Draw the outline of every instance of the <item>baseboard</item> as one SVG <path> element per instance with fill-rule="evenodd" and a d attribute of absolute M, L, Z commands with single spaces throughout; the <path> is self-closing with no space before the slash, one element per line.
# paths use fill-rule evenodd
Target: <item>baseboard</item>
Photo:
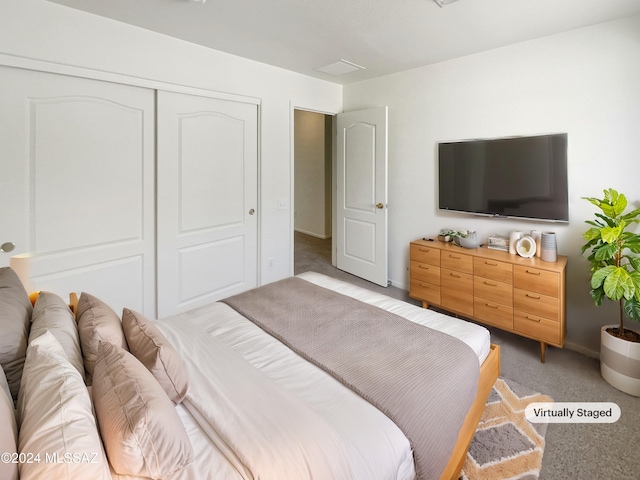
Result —
<path fill-rule="evenodd" d="M 308 231 L 296 228 L 294 228 L 294 231 L 300 233 L 325 240 L 331 238 L 331 235 L 323 235 Z"/>
<path fill-rule="evenodd" d="M 571 350 L 592 358 L 599 359 L 599 353 L 581 345 L 571 342 L 564 341 L 564 348 Z"/>
<path fill-rule="evenodd" d="M 403 290 L 409 291 L 409 289 L 407 285 L 405 283 L 389 279 L 389 285 Z"/>

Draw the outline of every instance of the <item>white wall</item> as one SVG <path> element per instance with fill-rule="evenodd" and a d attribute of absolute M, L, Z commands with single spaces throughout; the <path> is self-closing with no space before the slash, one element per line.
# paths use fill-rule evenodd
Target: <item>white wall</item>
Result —
<path fill-rule="evenodd" d="M 0 0 L 0 62 L 30 66 L 37 65 L 37 61 L 45 61 L 47 70 L 59 68 L 67 74 L 74 67 L 82 67 L 79 74 L 91 73 L 101 78 L 108 78 L 114 73 L 128 76 L 140 84 L 154 86 L 154 82 L 163 82 L 260 99 L 260 154 L 261 282 L 265 283 L 289 276 L 292 271 L 292 234 L 291 193 L 292 142 L 291 135 L 293 106 L 334 113 L 341 111 L 342 93 L 341 86 L 202 47 L 111 20 L 41 0 Z M 286 199 L 287 208 L 279 211 L 277 202 Z M 267 259 L 273 259 L 273 268 L 268 268 Z"/>
<path fill-rule="evenodd" d="M 295 153 L 294 222 L 295 230 L 304 233 L 321 238 L 331 238 L 331 232 L 331 130 L 326 128 L 330 125 L 325 115 L 301 110 L 295 110 L 295 138 L 294 143 Z"/>
<path fill-rule="evenodd" d="M 440 228 L 475 229 L 483 240 L 490 234 L 506 234 L 512 230 L 554 230 L 557 234 L 560 254 L 569 256 L 567 284 L 567 346 L 590 352 L 599 350 L 599 327 L 606 323 L 615 323 L 617 311 L 612 304 L 596 309 L 589 296 L 589 270 L 587 261 L 581 257 L 582 233 L 586 228 L 584 221 L 592 217 L 595 209 L 580 197 L 599 196 L 605 188 L 613 187 L 625 193 L 636 207 L 640 205 L 640 17 L 633 17 L 499 49 L 347 86 L 344 91 L 344 110 L 350 110 L 379 105 L 389 105 L 389 186 L 390 276 L 393 283 L 406 288 L 408 284 L 408 245 L 411 240 L 425 236 L 435 236 Z M 437 212 L 437 179 L 436 150 L 438 141 L 544 133 L 568 132 L 570 224 L 566 225 L 495 219 Z"/>

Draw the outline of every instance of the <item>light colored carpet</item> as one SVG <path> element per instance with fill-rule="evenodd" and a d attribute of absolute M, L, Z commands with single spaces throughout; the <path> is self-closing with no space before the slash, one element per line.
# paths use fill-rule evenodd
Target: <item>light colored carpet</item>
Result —
<path fill-rule="evenodd" d="M 474 437 L 471 443 L 461 475 L 462 480 L 497 480 L 510 479 L 535 480 L 539 478 L 545 444 L 546 423 L 530 423 L 525 417 L 525 409 L 531 402 L 549 402 L 553 401 L 550 397 L 535 392 L 530 389 L 510 380 L 499 377 L 488 399 Z"/>

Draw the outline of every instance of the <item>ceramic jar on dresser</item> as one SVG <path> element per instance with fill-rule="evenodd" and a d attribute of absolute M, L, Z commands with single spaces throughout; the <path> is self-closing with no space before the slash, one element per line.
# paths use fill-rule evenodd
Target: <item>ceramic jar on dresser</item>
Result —
<path fill-rule="evenodd" d="M 418 240 L 410 243 L 410 296 L 422 301 L 425 308 L 432 305 L 458 315 L 539 341 L 541 346 L 541 362 L 545 361 L 546 344 L 563 347 L 566 333 L 565 314 L 565 279 L 567 256 L 558 256 L 556 262 L 546 262 L 538 258 L 525 258 L 505 252 L 486 248 L 465 249 L 453 244 L 436 241 Z"/>

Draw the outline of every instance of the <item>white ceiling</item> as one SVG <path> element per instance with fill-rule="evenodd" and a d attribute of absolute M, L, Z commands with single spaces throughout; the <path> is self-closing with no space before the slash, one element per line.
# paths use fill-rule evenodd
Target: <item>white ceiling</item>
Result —
<path fill-rule="evenodd" d="M 204 3 L 191 0 L 48 0 L 53 2 L 117 20 L 215 49 L 334 82 L 344 84 L 447 60 L 507 45 L 619 18 L 640 14 L 640 0 L 461 0 L 441 8 L 432 0 L 208 0 Z M 366 68 L 335 77 L 314 69 L 337 62 L 343 59 Z"/>

